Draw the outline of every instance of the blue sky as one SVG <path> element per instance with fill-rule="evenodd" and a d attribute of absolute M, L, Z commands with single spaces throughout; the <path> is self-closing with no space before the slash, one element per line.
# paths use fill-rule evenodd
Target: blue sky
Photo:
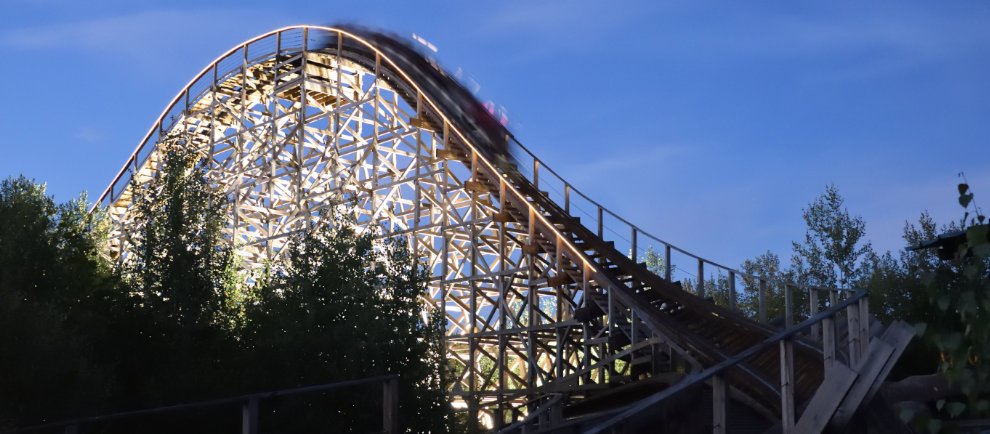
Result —
<path fill-rule="evenodd" d="M 516 136 L 579 188 L 655 234 L 719 262 L 735 265 L 768 249 L 789 257 L 790 241 L 803 238 L 801 210 L 831 182 L 838 186 L 851 212 L 867 219 L 867 235 L 879 250 L 900 249 L 902 225 L 927 209 L 941 222 L 961 216 L 954 195 L 957 172 L 965 171 L 981 203 L 990 204 L 990 3 L 978 1 L 818 2 L 589 1 L 385 2 L 323 1 L 265 2 L 4 0 L 0 5 L 0 90 L 6 98 L 0 108 L 0 178 L 21 173 L 46 183 L 60 201 L 85 191 L 98 196 L 173 95 L 211 59 L 246 38 L 288 24 L 353 21 L 406 34 L 416 32 L 440 47 L 437 57 L 450 69 L 462 68 L 481 85 L 481 94 L 507 107 Z"/>

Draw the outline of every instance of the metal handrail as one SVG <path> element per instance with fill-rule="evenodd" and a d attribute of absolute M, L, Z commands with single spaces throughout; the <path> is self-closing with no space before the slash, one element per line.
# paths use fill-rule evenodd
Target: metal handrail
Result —
<path fill-rule="evenodd" d="M 245 412 L 251 411 L 246 407 L 253 407 L 255 424 L 257 420 L 257 402 L 266 399 L 319 392 L 366 384 L 382 383 L 384 391 L 384 412 L 383 416 L 386 432 L 392 433 L 398 431 L 390 430 L 397 419 L 397 375 L 386 375 L 375 377 L 272 391 L 249 394 L 232 397 L 166 406 L 80 418 L 25 427 L 0 432 L 0 434 L 16 434 L 56 428 L 70 428 L 84 425 L 123 419 L 183 411 L 211 408 L 235 404 L 245 404 Z M 257 432 L 255 425 L 253 432 Z M 248 422 L 246 417 L 244 423 Z M 253 402 L 253 405 L 246 405 Z"/>

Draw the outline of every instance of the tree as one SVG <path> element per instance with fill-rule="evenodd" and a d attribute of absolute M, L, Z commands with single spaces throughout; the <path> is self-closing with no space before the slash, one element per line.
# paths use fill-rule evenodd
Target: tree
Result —
<path fill-rule="evenodd" d="M 658 276 L 665 277 L 665 259 L 659 255 L 659 254 L 653 246 L 649 246 L 645 252 L 644 261 L 648 270 Z"/>
<path fill-rule="evenodd" d="M 828 185 L 823 194 L 814 200 L 802 214 L 807 226 L 804 243 L 793 242 L 792 269 L 800 284 L 827 287 L 849 288 L 861 278 L 864 272 L 862 260 L 872 249 L 870 243 L 862 241 L 865 234 L 865 222 L 860 216 L 851 216 L 844 206 L 844 200 L 834 185 Z"/>
<path fill-rule="evenodd" d="M 164 154 L 164 160 L 153 181 L 139 189 L 136 210 L 141 227 L 135 238 L 134 254 L 127 271 L 143 303 L 164 320 L 179 326 L 205 326 L 223 323 L 225 301 L 235 289 L 236 276 L 233 257 L 229 243 L 224 240 L 222 232 L 226 224 L 224 208 L 225 201 L 210 189 L 203 169 L 198 166 L 198 154 L 183 147 L 183 143 L 167 141 L 158 145 Z"/>
<path fill-rule="evenodd" d="M 0 427 L 20 426 L 50 421 L 104 409 L 116 386 L 113 376 L 114 356 L 97 352 L 104 347 L 101 337 L 107 334 L 118 287 L 100 253 L 106 226 L 101 215 L 88 213 L 85 208 L 85 196 L 58 206 L 45 192 L 45 187 L 23 177 L 0 181 L 0 350 Z"/>
<path fill-rule="evenodd" d="M 232 249 L 223 234 L 225 223 L 224 200 L 211 190 L 198 154 L 177 140 L 167 139 L 158 145 L 163 159 L 159 170 L 151 181 L 137 189 L 135 197 L 137 227 L 132 237 L 134 244 L 124 263 L 123 271 L 131 287 L 132 302 L 127 320 L 132 330 L 117 336 L 118 341 L 133 349 L 124 357 L 118 374 L 129 389 L 124 392 L 132 407 L 153 406 L 220 396 L 240 392 L 234 368 L 236 337 L 230 328 L 231 300 L 238 289 Z"/>
<path fill-rule="evenodd" d="M 749 316 L 755 318 L 759 316 L 759 302 L 760 280 L 765 281 L 765 292 L 764 296 L 766 312 L 768 318 L 782 317 L 784 313 L 784 299 L 780 284 L 784 281 L 784 275 L 781 269 L 780 258 L 769 250 L 751 260 L 744 261 L 740 269 L 748 275 L 743 277 L 744 290 L 740 297 L 739 307 Z"/>
<path fill-rule="evenodd" d="M 427 275 L 416 266 L 402 239 L 377 241 L 371 232 L 359 234 L 348 220 L 338 217 L 333 225 L 296 235 L 283 253 L 284 261 L 276 264 L 270 281 L 261 287 L 259 301 L 248 309 L 248 324 L 244 340 L 251 358 L 245 380 L 259 390 L 348 380 L 388 374 L 400 374 L 400 414 L 406 429 L 415 432 L 444 432 L 449 419 L 445 392 L 448 380 L 442 370 L 446 365 L 443 342 L 444 321 L 440 310 L 430 314 L 419 301 L 426 293 Z M 329 423 L 346 430 L 362 432 L 380 424 L 379 403 L 380 393 L 350 393 L 341 398 L 328 397 L 325 405 L 338 411 L 319 421 L 294 415 L 293 420 L 280 420 L 280 429 L 291 429 Z"/>
<path fill-rule="evenodd" d="M 953 258 L 942 263 L 931 264 L 923 260 L 918 262 L 925 270 L 922 280 L 926 293 L 927 321 L 917 323 L 916 327 L 926 344 L 938 351 L 939 375 L 933 380 L 947 380 L 951 393 L 927 397 L 939 400 L 935 407 L 952 419 L 964 413 L 977 417 L 984 417 L 990 413 L 989 385 L 990 381 L 990 331 L 990 229 L 980 209 L 973 206 L 976 217 L 966 222 L 974 196 L 967 184 L 959 184 L 959 203 L 967 210 L 962 221 L 963 230 L 940 236 L 938 240 L 956 248 L 949 252 Z M 931 432 L 942 428 L 942 420 L 924 416 L 918 421 L 926 425 Z"/>

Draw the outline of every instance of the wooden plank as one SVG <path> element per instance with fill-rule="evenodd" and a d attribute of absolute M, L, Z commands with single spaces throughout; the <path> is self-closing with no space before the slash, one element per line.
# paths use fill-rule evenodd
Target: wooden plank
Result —
<path fill-rule="evenodd" d="M 864 402 L 869 403 L 879 390 L 888 375 L 905 350 L 909 342 L 914 338 L 915 334 L 914 327 L 902 321 L 896 321 L 888 327 L 881 338 L 894 348 L 894 352 L 887 361 L 874 383 L 867 392 Z"/>
<path fill-rule="evenodd" d="M 795 389 L 794 381 L 793 344 L 786 339 L 779 342 L 780 350 L 780 385 L 781 407 L 781 418 L 782 430 L 784 434 L 788 434 L 799 432 L 794 430 L 795 424 L 795 402 L 794 393 Z"/>
<path fill-rule="evenodd" d="M 842 363 L 834 363 L 829 381 L 823 383 L 809 402 L 805 410 L 793 431 L 797 433 L 819 433 L 823 431 L 857 377 L 855 372 Z"/>
<path fill-rule="evenodd" d="M 835 413 L 833 424 L 838 427 L 845 426 L 862 403 L 868 391 L 873 384 L 894 351 L 894 347 L 879 339 L 873 339 L 867 353 L 858 368 L 859 374 L 856 381 Z"/>

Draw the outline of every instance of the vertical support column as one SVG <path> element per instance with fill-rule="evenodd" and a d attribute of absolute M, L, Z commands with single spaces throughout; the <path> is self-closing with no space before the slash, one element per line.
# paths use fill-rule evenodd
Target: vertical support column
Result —
<path fill-rule="evenodd" d="M 781 417 L 782 430 L 783 434 L 789 434 L 793 433 L 795 422 L 794 380 L 793 363 L 793 345 L 788 339 L 780 341 L 780 373 Z"/>
<path fill-rule="evenodd" d="M 822 320 L 822 342 L 823 350 L 824 372 L 825 383 L 829 380 L 833 366 L 835 362 L 835 336 L 834 317 L 831 316 Z"/>
<path fill-rule="evenodd" d="M 860 354 L 863 358 L 867 355 L 870 339 L 870 329 L 869 306 L 869 301 L 868 297 L 863 297 L 858 301 L 859 313 L 859 322 L 860 326 L 859 331 L 859 336 Z"/>
<path fill-rule="evenodd" d="M 603 209 L 600 205 L 597 208 L 597 235 L 599 239 L 603 239 Z"/>
<path fill-rule="evenodd" d="M 437 193 L 441 195 L 442 215 L 439 216 L 439 228 L 441 235 L 441 253 L 440 298 L 440 308 L 443 315 L 443 322 L 447 322 L 446 307 L 449 300 L 449 290 L 447 280 L 450 268 L 450 245 L 453 240 L 449 230 L 451 207 L 449 194 L 450 180 L 451 176 L 447 160 L 440 160 L 439 169 L 441 173 L 442 185 L 437 187 Z M 443 121 L 443 149 L 450 150 L 449 131 L 449 122 Z M 445 352 L 449 351 L 446 341 L 447 334 L 443 333 L 443 347 Z"/>
<path fill-rule="evenodd" d="M 858 304 L 852 304 L 846 308 L 847 314 L 847 331 L 849 350 L 849 365 L 855 370 L 860 360 L 860 332 L 859 334 L 860 327 L 859 308 Z"/>
<path fill-rule="evenodd" d="M 539 319 L 538 310 L 539 297 L 537 293 L 538 289 L 534 282 L 537 278 L 536 259 L 538 255 L 538 248 L 536 227 L 537 221 L 534 207 L 529 207 L 528 220 L 528 241 L 530 248 L 527 254 L 527 297 L 528 319 L 527 327 L 531 327 L 531 331 L 525 333 L 527 341 L 527 384 L 527 388 L 535 391 L 537 379 L 538 360 L 536 340 L 537 333 L 533 327 L 537 325 Z"/>
<path fill-rule="evenodd" d="M 410 234 L 411 242 L 412 259 L 414 267 L 418 266 L 421 256 L 419 252 L 419 230 L 421 217 L 422 187 L 423 183 L 421 179 L 424 157 L 428 162 L 430 158 L 424 150 L 422 138 L 422 129 L 416 128 L 414 135 L 416 142 L 416 150 L 414 163 L 415 165 L 415 175 L 413 183 L 414 198 L 413 203 L 413 222 L 411 226 L 415 230 Z M 422 118 L 422 93 L 417 91 L 415 118 Z M 335 114 L 339 110 L 334 110 Z"/>
<path fill-rule="evenodd" d="M 301 59 L 300 104 L 296 142 L 293 147 L 295 163 L 296 163 L 294 180 L 295 188 L 295 201 L 298 209 L 303 209 L 305 192 L 303 171 L 304 163 L 304 157 L 303 153 L 305 138 L 305 128 L 307 121 L 307 82 L 308 78 L 307 67 L 308 62 L 307 58 L 308 50 L 309 28 L 304 28 L 303 49 Z M 305 219 L 301 219 L 297 222 L 296 227 L 301 229 L 306 230 L 315 217 L 307 210 Z M 309 208 L 308 203 L 306 208 Z"/>
<path fill-rule="evenodd" d="M 713 434 L 727 434 L 727 413 L 726 409 L 728 390 L 726 381 L 719 375 L 712 377 L 711 383 L 713 391 Z"/>
<path fill-rule="evenodd" d="M 732 310 L 736 310 L 736 278 L 735 271 L 730 270 L 728 276 L 728 308 Z"/>
<path fill-rule="evenodd" d="M 565 183 L 564 188 L 564 207 L 565 211 L 569 216 L 570 214 L 570 185 Z"/>
<path fill-rule="evenodd" d="M 758 318 L 761 323 L 767 323 L 767 312 L 766 297 L 767 281 L 763 278 L 759 278 L 758 303 Z"/>
<path fill-rule="evenodd" d="M 704 268 L 704 260 L 698 257 L 697 280 L 697 288 L 696 292 L 699 297 L 704 298 L 705 296 Z"/>
<path fill-rule="evenodd" d="M 242 404 L 242 434 L 258 434 L 259 430 L 258 423 L 258 399 L 252 399 Z"/>
<path fill-rule="evenodd" d="M 637 245 L 637 238 L 638 232 L 636 227 L 632 225 L 631 230 L 631 258 L 634 263 L 636 263 L 638 254 L 637 251 L 638 246 Z"/>
<path fill-rule="evenodd" d="M 671 250 L 671 246 L 667 243 L 664 248 L 664 277 L 667 282 L 671 282 L 672 276 Z"/>
<path fill-rule="evenodd" d="M 497 225 L 499 241 L 498 245 L 499 253 L 498 261 L 499 267 L 499 273 L 497 278 L 499 295 L 498 302 L 498 338 L 497 363 L 498 405 L 496 409 L 496 415 L 495 428 L 498 429 L 502 427 L 505 420 L 505 398 L 504 393 L 506 389 L 505 374 L 507 339 L 505 335 L 508 304 L 506 287 L 507 281 L 511 282 L 511 278 L 505 275 L 507 250 L 506 252 L 506 221 L 499 221 Z M 499 199 L 500 205 L 499 212 L 506 213 L 506 185 L 503 177 L 499 177 Z"/>
<path fill-rule="evenodd" d="M 392 377 L 383 381 L 383 430 L 385 434 L 399 434 L 399 403 L 398 396 L 399 392 L 398 381 L 397 377 Z"/>
<path fill-rule="evenodd" d="M 582 287 L 583 291 L 581 303 L 583 307 L 588 307 L 591 302 L 590 273 L 589 265 L 586 263 L 582 263 Z M 583 348 L 582 361 L 581 369 L 588 370 L 591 364 L 590 355 L 590 348 L 586 344 Z M 587 342 L 590 337 L 587 326 L 583 326 L 583 342 Z"/>
<path fill-rule="evenodd" d="M 533 162 L 533 183 L 534 187 L 537 191 L 538 194 L 539 192 L 539 175 L 538 177 L 539 169 L 539 160 L 534 157 Z"/>
<path fill-rule="evenodd" d="M 820 311 L 819 306 L 819 298 L 817 289 L 809 287 L 808 289 L 809 303 L 809 317 L 812 317 Z M 821 326 L 818 322 L 811 326 L 811 336 L 813 340 L 820 340 L 820 330 Z"/>
<path fill-rule="evenodd" d="M 274 180 L 277 166 L 274 162 L 279 161 L 277 153 L 278 129 L 276 120 L 279 116 L 280 105 L 277 98 L 277 90 L 279 85 L 280 57 L 282 38 L 282 31 L 276 35 L 276 51 L 275 70 L 273 74 L 273 93 L 275 97 L 269 101 L 270 106 L 268 122 L 269 126 L 268 143 L 255 143 L 261 150 L 266 146 L 271 147 L 271 161 L 265 182 L 265 191 L 258 194 L 258 198 L 263 200 L 262 195 L 267 196 L 268 206 L 264 214 L 264 220 L 263 224 L 266 238 L 264 242 L 266 260 L 273 260 L 272 236 L 276 234 L 271 221 L 276 220 L 272 215 L 274 200 Z M 237 157 L 234 164 L 241 168 L 250 167 L 248 160 L 245 144 L 248 140 L 249 133 L 242 120 L 238 123 L 237 144 Z M 246 86 L 247 53 L 245 53 L 242 69 L 241 102 L 240 120 L 244 119 L 246 115 L 245 106 L 247 84 Z"/>
<path fill-rule="evenodd" d="M 471 189 L 470 194 L 470 219 L 467 223 L 471 241 L 469 247 L 468 257 L 464 259 L 470 268 L 468 275 L 468 283 L 470 295 L 468 316 L 470 324 L 467 329 L 468 338 L 470 389 L 474 392 L 479 392 L 478 378 L 479 352 L 479 339 L 476 334 L 478 321 L 478 301 L 479 300 L 477 274 L 478 252 L 477 243 L 479 239 L 477 223 L 478 213 L 478 192 Z M 471 181 L 478 182 L 478 154 L 472 148 L 470 158 Z"/>
<path fill-rule="evenodd" d="M 66 434 L 78 434 L 79 432 L 79 425 L 69 425 L 65 427 L 64 432 Z"/>
<path fill-rule="evenodd" d="M 790 284 L 786 283 L 782 283 L 782 288 L 784 292 L 784 312 L 785 328 L 789 328 L 793 326 L 793 311 L 792 288 Z"/>
<path fill-rule="evenodd" d="M 371 219 L 368 223 L 370 229 L 375 228 L 378 224 L 377 219 L 379 218 L 378 213 L 379 166 L 380 166 L 378 149 L 380 145 L 379 141 L 380 91 L 379 81 L 380 79 L 380 68 L 381 58 L 380 53 L 376 51 L 375 54 L 374 77 L 372 84 L 374 87 L 374 94 L 372 125 L 372 138 L 370 146 L 370 151 L 372 159 L 372 168 L 371 175 L 372 179 L 370 191 L 370 199 L 371 205 L 369 215 Z M 472 204 L 475 198 L 472 194 Z"/>

